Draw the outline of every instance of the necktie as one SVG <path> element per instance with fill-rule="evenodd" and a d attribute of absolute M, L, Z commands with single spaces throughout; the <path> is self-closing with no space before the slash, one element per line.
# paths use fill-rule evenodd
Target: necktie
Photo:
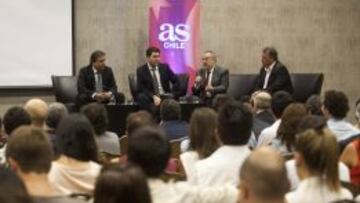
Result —
<path fill-rule="evenodd" d="M 103 90 L 102 77 L 102 76 L 100 72 L 97 72 L 96 75 L 97 80 L 96 81 L 96 92 L 99 92 Z"/>
<path fill-rule="evenodd" d="M 153 81 L 154 93 L 155 95 L 159 95 L 159 85 L 156 75 L 156 68 L 151 68 L 151 73 Z"/>

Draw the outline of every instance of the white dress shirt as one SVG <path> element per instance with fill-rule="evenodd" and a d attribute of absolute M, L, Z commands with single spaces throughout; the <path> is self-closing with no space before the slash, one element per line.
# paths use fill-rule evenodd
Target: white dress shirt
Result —
<path fill-rule="evenodd" d="M 263 88 L 264 89 L 266 89 L 268 85 L 268 83 L 272 70 L 276 63 L 276 61 L 274 61 L 269 67 L 265 68 L 266 74 L 264 81 Z"/>
<path fill-rule="evenodd" d="M 232 186 L 225 186 L 208 188 L 204 187 L 193 186 L 186 182 L 175 182 L 169 181 L 167 183 L 159 179 L 148 179 L 148 183 L 150 190 L 152 201 L 154 203 L 236 203 L 238 194 L 238 192 L 236 188 Z"/>
<path fill-rule="evenodd" d="M 194 181 L 195 170 L 195 165 L 199 160 L 199 156 L 197 152 L 192 150 L 193 151 L 188 151 L 181 154 L 180 157 L 181 163 L 183 167 L 186 174 L 187 180 L 189 183 L 193 183 Z"/>
<path fill-rule="evenodd" d="M 290 183 L 290 190 L 295 190 L 298 186 L 300 182 L 299 176 L 298 176 L 295 164 L 295 160 L 288 160 L 290 161 L 286 161 L 286 167 L 288 179 Z M 339 179 L 342 181 L 346 182 L 350 182 L 350 174 L 349 170 L 347 166 L 341 162 L 340 161 L 338 165 L 339 175 Z"/>
<path fill-rule="evenodd" d="M 237 146 L 224 145 L 217 149 L 212 155 L 205 159 L 198 161 L 195 165 L 195 172 L 196 174 L 194 178 L 195 184 L 200 185 L 209 186 L 213 186 L 226 184 L 230 184 L 237 187 L 239 180 L 239 171 L 244 161 L 250 153 L 250 151 L 247 145 Z"/>
<path fill-rule="evenodd" d="M 264 129 L 260 134 L 258 140 L 257 147 L 270 145 L 273 140 L 274 139 L 275 139 L 277 135 L 277 131 L 281 123 L 281 119 L 278 119 L 270 126 Z"/>
<path fill-rule="evenodd" d="M 327 203 L 339 200 L 348 199 L 352 199 L 353 197 L 352 195 L 347 189 L 341 188 L 339 192 L 335 192 L 330 190 L 322 180 L 321 182 L 319 177 L 311 177 L 301 181 L 298 187 L 295 191 L 290 192 L 286 194 L 286 200 L 290 203 Z"/>
<path fill-rule="evenodd" d="M 341 119 L 341 120 L 332 118 L 327 121 L 327 125 L 329 129 L 333 132 L 337 139 L 337 141 L 339 141 L 352 137 L 352 136 L 360 134 L 360 130 L 355 127 L 354 126 L 343 119 Z"/>
<path fill-rule="evenodd" d="M 162 86 L 161 79 L 158 66 L 156 66 L 155 69 L 155 74 L 157 81 L 157 82 L 159 86 L 159 94 L 162 95 L 165 93 L 163 88 Z M 153 69 L 148 63 L 148 66 L 151 76 L 153 75 L 153 70 L 151 69 Z"/>
<path fill-rule="evenodd" d="M 214 69 L 214 67 L 212 67 L 210 71 L 209 75 L 206 75 L 207 79 L 208 78 L 207 82 L 209 82 L 205 85 L 208 86 L 211 84 L 211 83 L 213 75 Z M 207 72 L 205 73 L 207 74 Z"/>

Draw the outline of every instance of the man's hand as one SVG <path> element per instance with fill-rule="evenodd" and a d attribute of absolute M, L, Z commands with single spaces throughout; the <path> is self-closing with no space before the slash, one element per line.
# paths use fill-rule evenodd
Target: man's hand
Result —
<path fill-rule="evenodd" d="M 160 106 L 161 102 L 161 98 L 158 96 L 154 95 L 153 97 L 154 105 L 156 106 Z"/>
<path fill-rule="evenodd" d="M 212 92 L 214 88 L 212 88 L 214 87 L 210 84 L 206 86 L 205 91 L 210 92 Z"/>
<path fill-rule="evenodd" d="M 102 95 L 103 93 L 103 98 L 106 100 L 110 100 L 112 95 L 113 94 L 109 91 L 107 92 L 103 92 Z"/>
<path fill-rule="evenodd" d="M 103 102 L 104 100 L 104 98 L 103 93 L 96 93 L 94 97 L 94 99 L 98 102 Z"/>

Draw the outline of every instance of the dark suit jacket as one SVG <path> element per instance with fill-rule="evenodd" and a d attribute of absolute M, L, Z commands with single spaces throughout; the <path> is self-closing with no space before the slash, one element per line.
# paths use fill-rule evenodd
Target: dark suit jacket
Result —
<path fill-rule="evenodd" d="M 269 124 L 272 125 L 276 120 L 275 116 L 269 111 L 265 110 L 255 114 L 255 119 L 257 119 Z"/>
<path fill-rule="evenodd" d="M 229 71 L 226 69 L 222 68 L 218 66 L 215 66 L 213 72 L 211 83 L 214 88 L 213 92 L 213 96 L 219 93 L 226 93 L 229 85 Z M 205 82 L 206 80 L 206 76 L 207 72 L 205 68 L 201 68 L 197 73 L 196 76 L 201 76 L 202 80 L 199 85 L 193 85 L 192 90 L 193 94 L 197 96 L 201 96 L 204 92 L 206 86 Z"/>
<path fill-rule="evenodd" d="M 165 132 L 165 133 L 169 140 L 179 139 L 181 138 L 188 137 L 189 135 L 189 124 L 185 121 L 178 120 L 174 120 L 172 121 L 164 121 L 164 122 L 160 124 L 160 126 Z"/>
<path fill-rule="evenodd" d="M 89 97 L 93 96 L 92 95 L 95 91 L 95 77 L 93 69 L 91 65 L 90 65 L 81 69 L 78 76 L 78 81 L 77 85 L 79 94 L 84 94 Z M 102 72 L 103 91 L 111 91 L 114 96 L 117 92 L 117 87 L 115 79 L 111 68 L 109 67 L 105 67 L 105 68 Z"/>
<path fill-rule="evenodd" d="M 172 93 L 176 96 L 179 92 L 180 83 L 178 77 L 173 73 L 168 64 L 159 64 L 158 67 L 160 76 L 161 84 L 165 93 Z M 139 67 L 138 67 L 136 72 L 137 78 L 137 89 L 139 94 L 143 93 L 149 97 L 152 97 L 154 93 L 153 79 L 147 64 L 144 65 Z M 172 89 L 171 91 L 170 82 L 172 83 Z"/>
<path fill-rule="evenodd" d="M 270 92 L 270 93 L 274 93 L 280 90 L 288 91 L 291 95 L 293 92 L 293 88 L 289 73 L 287 69 L 283 64 L 278 61 L 277 61 L 271 72 L 266 90 Z M 263 87 L 266 75 L 266 72 L 264 67 L 262 67 L 259 74 L 256 85 L 256 90 L 260 90 L 264 88 Z"/>

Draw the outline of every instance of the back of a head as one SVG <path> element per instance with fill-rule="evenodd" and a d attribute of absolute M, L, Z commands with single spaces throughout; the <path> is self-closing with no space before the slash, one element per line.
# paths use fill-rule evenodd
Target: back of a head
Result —
<path fill-rule="evenodd" d="M 296 152 L 300 154 L 303 158 L 306 167 L 311 174 L 321 177 L 326 177 L 326 184 L 329 189 L 333 191 L 339 191 L 340 187 L 338 172 L 338 147 L 336 139 L 329 129 L 325 128 L 319 131 L 313 129 L 309 129 L 299 134 L 296 143 L 295 148 Z"/>
<path fill-rule="evenodd" d="M 204 107 L 195 110 L 191 115 L 190 124 L 190 145 L 191 149 L 198 152 L 200 158 L 205 158 L 212 154 L 219 146 L 219 144 L 217 141 L 215 132 L 218 126 L 218 118 L 217 113 L 213 110 L 209 108 Z"/>
<path fill-rule="evenodd" d="M 47 117 L 48 111 L 48 106 L 43 100 L 36 98 L 35 99 L 31 99 L 25 104 L 24 108 L 29 114 L 31 118 L 33 124 L 37 126 L 42 127 L 45 123 L 45 121 Z"/>
<path fill-rule="evenodd" d="M 297 128 L 297 134 L 301 133 L 309 129 L 314 129 L 314 130 L 319 132 L 328 125 L 325 117 L 316 115 L 308 115 L 304 117 L 303 117 L 299 124 Z"/>
<path fill-rule="evenodd" d="M 8 169 L 3 167 L 0 167 L 0 202 L 3 203 L 31 203 L 33 202 L 30 197 L 23 182 L 22 181 L 17 175 Z"/>
<path fill-rule="evenodd" d="M 264 91 L 262 91 L 253 95 L 252 100 L 254 108 L 258 110 L 267 110 L 271 108 L 271 106 L 272 98 L 270 94 Z"/>
<path fill-rule="evenodd" d="M 217 94 L 214 99 L 212 104 L 212 108 L 216 111 L 220 111 L 219 110 L 226 102 L 235 100 L 234 97 L 226 94 Z"/>
<path fill-rule="evenodd" d="M 293 98 L 288 92 L 284 91 L 278 91 L 273 94 L 271 105 L 272 110 L 276 118 L 281 118 L 282 115 L 287 106 L 294 102 L 294 100 Z"/>
<path fill-rule="evenodd" d="M 147 183 L 146 177 L 140 168 L 134 165 L 130 164 L 124 165 L 115 164 L 113 165 L 105 166 L 102 170 L 96 182 L 94 194 L 94 203 L 116 203 L 120 202 L 143 203 L 150 203 L 151 201 L 150 192 Z"/>
<path fill-rule="evenodd" d="M 218 129 L 222 142 L 226 145 L 246 145 L 251 135 L 252 128 L 253 122 L 253 116 L 249 108 L 245 106 L 239 102 L 235 101 L 231 101 L 224 104 L 224 106 L 220 110 L 218 116 Z"/>
<path fill-rule="evenodd" d="M 155 126 L 155 122 L 152 116 L 149 112 L 145 111 L 140 111 L 132 113 L 127 117 L 126 122 L 126 131 L 128 136 L 131 136 L 133 132 L 134 132 L 138 129 L 145 126 Z"/>
<path fill-rule="evenodd" d="M 323 103 L 324 107 L 330 115 L 332 117 L 336 119 L 342 119 L 346 117 L 347 113 L 349 110 L 349 102 L 347 97 L 343 92 L 335 90 L 330 90 L 325 92 Z"/>
<path fill-rule="evenodd" d="M 306 102 L 306 106 L 312 115 L 319 115 L 319 116 L 323 115 L 321 108 L 321 99 L 319 95 L 313 95 L 309 97 Z"/>
<path fill-rule="evenodd" d="M 103 104 L 95 103 L 90 103 L 81 108 L 81 113 L 86 116 L 92 125 L 97 136 L 104 134 L 107 129 L 108 121 L 108 117 L 106 109 L 104 105 Z"/>
<path fill-rule="evenodd" d="M 12 134 L 8 141 L 6 149 L 6 157 L 11 166 L 13 160 L 17 163 L 23 173 L 28 173 L 32 172 L 39 173 L 48 173 L 51 166 L 51 162 L 53 158 L 53 153 L 51 145 L 49 140 L 47 136 L 44 131 L 38 128 L 30 126 L 23 126 L 16 129 Z"/>
<path fill-rule="evenodd" d="M 299 123 L 301 122 L 304 117 L 308 115 L 307 109 L 306 108 L 304 104 L 298 103 L 293 103 L 288 106 L 287 107 L 283 113 L 281 119 L 281 123 L 278 129 L 277 134 L 280 139 L 286 146 L 289 151 L 291 151 L 292 150 L 295 143 L 295 137 Z"/>
<path fill-rule="evenodd" d="M 290 189 L 290 185 L 288 181 L 286 173 L 286 169 L 284 161 L 281 155 L 276 151 L 268 147 L 263 147 L 257 149 L 250 154 L 244 162 L 241 169 L 240 174 L 240 189 L 245 187 L 249 189 L 254 196 L 250 197 L 260 202 L 264 202 L 278 200 L 283 200 L 285 195 Z"/>
<path fill-rule="evenodd" d="M 147 126 L 139 129 L 131 136 L 129 137 L 128 150 L 128 160 L 140 166 L 144 172 L 148 177 L 159 177 L 163 172 L 168 162 L 170 156 L 171 150 L 170 144 L 165 135 L 160 129 L 153 127 Z"/>
<path fill-rule="evenodd" d="M 10 107 L 12 108 L 8 109 L 4 116 L 3 121 L 4 128 L 7 135 L 10 135 L 12 132 L 14 130 L 20 126 L 25 125 L 30 125 L 31 123 L 31 119 L 29 114 L 21 107 Z"/>
<path fill-rule="evenodd" d="M 64 104 L 58 102 L 54 102 L 49 105 L 47 118 L 46 121 L 47 126 L 53 129 L 56 129 L 58 125 L 62 118 L 68 115 L 68 111 Z"/>
<path fill-rule="evenodd" d="M 160 110 L 160 114 L 161 120 L 165 121 L 180 120 L 181 114 L 181 107 L 179 103 L 173 99 L 166 99 L 161 103 Z"/>
<path fill-rule="evenodd" d="M 56 144 L 60 154 L 82 161 L 97 161 L 97 145 L 96 145 L 91 124 L 86 117 L 80 114 L 71 114 L 67 116 L 60 122 L 56 132 Z"/>

